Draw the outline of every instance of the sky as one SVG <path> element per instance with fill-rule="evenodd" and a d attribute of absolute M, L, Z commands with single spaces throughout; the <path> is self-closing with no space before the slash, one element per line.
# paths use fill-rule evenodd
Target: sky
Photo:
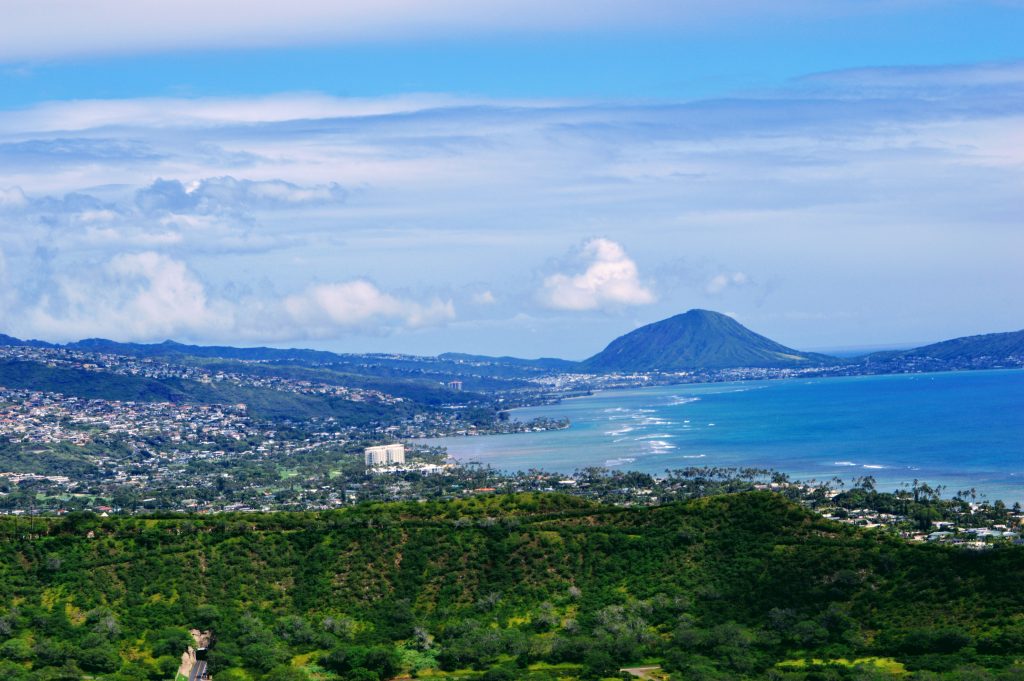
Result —
<path fill-rule="evenodd" d="M 0 32 L 0 333 L 62 342 L 82 338 L 313 347 L 345 352 L 468 353 L 584 358 L 631 329 L 697 307 L 725 312 L 760 333 L 800 349 L 900 346 L 1024 326 L 1024 1 L 930 0 L 562 0 L 247 1 L 244 12 L 228 0 L 6 0 Z"/>

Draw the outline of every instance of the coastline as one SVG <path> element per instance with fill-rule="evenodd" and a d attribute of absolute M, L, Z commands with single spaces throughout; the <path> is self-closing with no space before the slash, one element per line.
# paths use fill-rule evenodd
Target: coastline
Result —
<path fill-rule="evenodd" d="M 607 466 L 616 470 L 661 474 L 667 469 L 699 465 L 768 467 L 802 480 L 872 476 L 879 481 L 879 489 L 894 489 L 917 478 L 953 491 L 972 488 L 1007 502 L 1024 501 L 1024 452 L 1017 443 L 1024 441 L 1024 370 L 1014 368 L 930 373 L 705 383 L 603 390 L 556 404 L 510 409 L 510 418 L 528 420 L 535 417 L 568 418 L 572 424 L 568 430 L 544 433 L 513 433 L 515 439 L 490 436 L 432 438 L 416 441 L 447 447 L 451 456 L 459 462 L 474 460 L 511 472 L 533 468 L 568 474 L 583 466 Z M 603 409 L 630 409 L 630 426 L 641 424 L 641 430 L 622 433 L 626 440 L 615 443 Z M 669 400 L 675 393 L 697 397 L 695 401 L 673 406 Z M 654 451 L 639 438 L 662 443 L 662 450 Z M 653 414 L 654 422 L 644 422 L 644 413 Z M 688 429 L 680 422 L 694 416 Z"/>

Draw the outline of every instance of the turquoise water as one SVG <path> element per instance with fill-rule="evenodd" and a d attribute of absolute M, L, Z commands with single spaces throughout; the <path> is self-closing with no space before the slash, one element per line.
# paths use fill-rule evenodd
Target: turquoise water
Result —
<path fill-rule="evenodd" d="M 771 468 L 804 480 L 874 476 L 881 489 L 893 489 L 915 479 L 948 486 L 949 492 L 974 487 L 991 500 L 1024 501 L 1024 370 L 1006 370 L 907 375 L 761 381 L 662 387 L 605 392 L 556 405 L 515 410 L 514 417 L 524 421 L 538 416 L 567 417 L 573 424 L 569 430 L 492 436 L 443 438 L 433 441 L 447 446 L 450 454 L 460 461 L 478 461 L 509 471 L 536 469 L 567 473 L 586 466 L 603 466 L 661 474 L 666 470 L 691 466 L 745 466 Z"/>

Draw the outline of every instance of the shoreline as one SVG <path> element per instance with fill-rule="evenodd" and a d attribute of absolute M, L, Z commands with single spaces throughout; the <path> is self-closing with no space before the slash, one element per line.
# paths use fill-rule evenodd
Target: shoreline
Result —
<path fill-rule="evenodd" d="M 516 440 L 479 436 L 454 436 L 418 439 L 413 442 L 447 447 L 450 456 L 461 463 L 474 460 L 512 473 L 532 467 L 566 475 L 583 466 L 598 466 L 620 471 L 660 474 L 666 469 L 693 466 L 753 466 L 770 468 L 804 480 L 852 479 L 872 475 L 881 488 L 896 490 L 918 479 L 945 486 L 950 494 L 959 489 L 974 488 L 1008 503 L 1024 502 L 1024 467 L 1014 470 L 1012 449 L 987 468 L 981 455 L 980 467 L 950 467 L 957 461 L 974 462 L 978 457 L 972 449 L 974 432 L 951 432 L 949 438 L 935 437 L 933 424 L 910 421 L 899 429 L 895 443 L 884 447 L 884 436 L 865 437 L 871 430 L 858 421 L 857 441 L 852 445 L 840 436 L 835 441 L 823 436 L 815 450 L 804 441 L 793 452 L 783 451 L 784 444 L 772 445 L 768 435 L 747 447 L 740 439 L 729 441 L 739 428 L 764 429 L 766 424 L 752 421 L 731 427 L 726 439 L 714 440 L 721 434 L 706 426 L 683 433 L 674 422 L 666 439 L 685 449 L 665 449 L 655 453 L 628 436 L 625 443 L 613 442 L 600 434 L 604 421 L 594 421 L 598 410 L 627 403 L 628 408 L 658 407 L 660 419 L 671 406 L 645 403 L 667 398 L 674 392 L 697 393 L 704 407 L 709 396 L 726 394 L 729 388 L 740 387 L 778 401 L 774 393 L 800 391 L 802 386 L 826 386 L 834 393 L 856 385 L 863 393 L 867 382 L 902 387 L 921 385 L 921 381 L 945 383 L 950 399 L 961 397 L 951 381 L 987 379 L 1004 374 L 1009 377 L 1024 376 L 1024 369 L 1013 368 L 921 373 L 809 378 L 802 381 L 774 379 L 650 386 L 596 391 L 586 400 L 571 398 L 560 403 L 510 409 L 510 418 L 527 419 L 534 417 L 569 418 L 572 425 L 565 431 L 541 433 L 507 433 L 520 436 Z M 923 433 L 930 436 L 938 456 L 925 445 L 906 451 L 900 442 L 921 440 Z M 721 415 L 705 409 L 701 417 L 705 423 L 723 422 Z M 687 445 L 686 437 L 699 430 L 704 438 L 695 445 Z M 1024 422 L 1010 426 L 1013 437 L 1024 436 Z M 950 454 L 962 440 L 970 454 Z M 1012 416 L 1013 405 L 1005 406 L 995 417 Z M 831 406 L 812 415 L 832 418 Z M 845 378 L 849 381 L 823 381 L 827 378 Z M 625 465 L 606 465 L 611 461 L 622 461 Z M 705 451 L 692 451 L 700 445 L 706 445 Z M 647 428 L 664 432 L 666 426 Z M 752 387 L 769 389 L 764 394 Z M 723 419 L 729 428 L 730 414 Z M 849 410 L 848 404 L 835 409 Z"/>

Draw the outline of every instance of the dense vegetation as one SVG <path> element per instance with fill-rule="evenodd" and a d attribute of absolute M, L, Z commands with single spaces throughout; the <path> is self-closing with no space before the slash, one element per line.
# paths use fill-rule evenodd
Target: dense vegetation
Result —
<path fill-rule="evenodd" d="M 614 676 L 622 665 L 655 664 L 679 679 L 878 679 L 883 678 L 1024 679 L 1024 549 L 1009 547 L 980 552 L 902 543 L 891 536 L 831 523 L 772 493 L 746 493 L 645 508 L 618 508 L 560 495 L 492 495 L 445 503 L 369 504 L 336 513 L 102 518 L 78 513 L 59 520 L 8 518 L 0 521 L 0 672 L 8 679 L 171 679 L 190 627 L 212 628 L 218 638 L 209 662 L 217 679 L 379 679 L 410 671 L 422 676 L 497 679 L 600 678 Z"/>

